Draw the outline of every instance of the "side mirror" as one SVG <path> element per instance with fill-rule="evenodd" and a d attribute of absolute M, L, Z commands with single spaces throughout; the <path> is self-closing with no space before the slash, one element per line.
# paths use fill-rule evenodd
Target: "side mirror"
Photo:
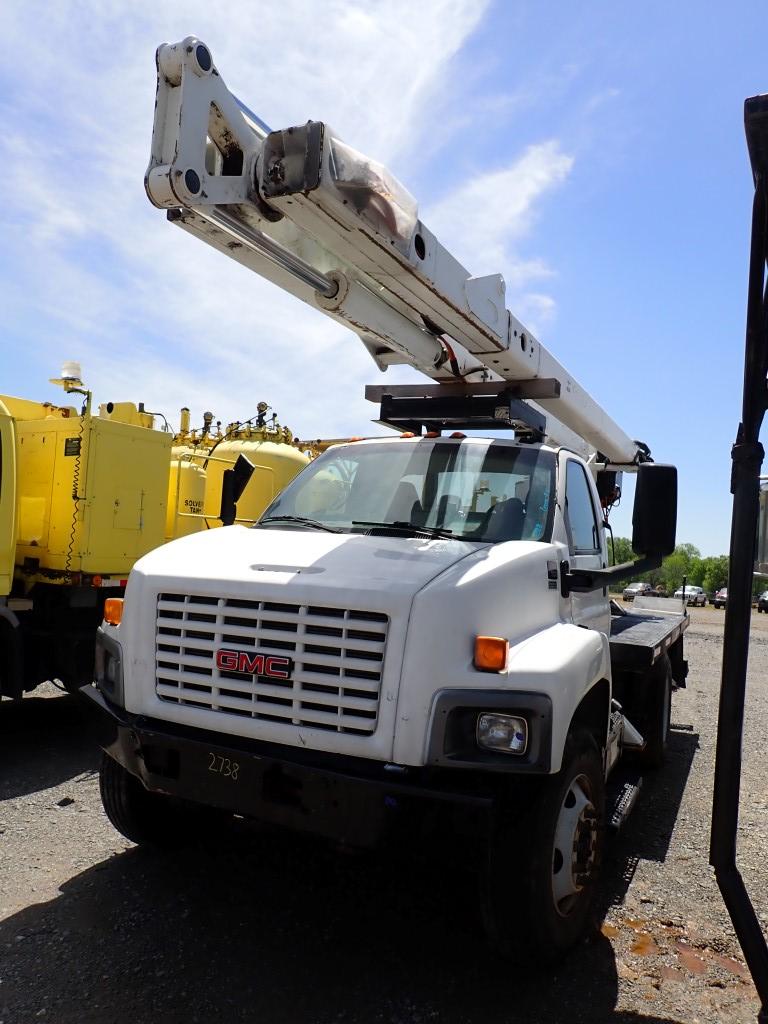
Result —
<path fill-rule="evenodd" d="M 221 504 L 219 517 L 225 527 L 234 524 L 236 517 L 236 506 L 255 469 L 253 465 L 246 457 L 240 454 L 232 469 L 225 470 L 223 475 Z"/>
<path fill-rule="evenodd" d="M 675 466 L 652 463 L 643 463 L 638 468 L 633 513 L 633 531 L 632 548 L 643 556 L 663 557 L 674 552 L 676 539 L 677 495 L 677 470 Z"/>

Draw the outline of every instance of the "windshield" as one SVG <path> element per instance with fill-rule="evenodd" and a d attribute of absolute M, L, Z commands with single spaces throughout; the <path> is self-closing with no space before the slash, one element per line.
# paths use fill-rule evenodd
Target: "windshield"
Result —
<path fill-rule="evenodd" d="M 550 540 L 554 505 L 555 459 L 553 453 L 491 441 L 463 443 L 459 440 L 438 439 L 409 443 L 368 443 L 329 450 L 306 468 L 265 511 L 258 525 L 293 525 L 347 532 L 405 534 L 424 534 L 493 543 L 511 540 Z"/>

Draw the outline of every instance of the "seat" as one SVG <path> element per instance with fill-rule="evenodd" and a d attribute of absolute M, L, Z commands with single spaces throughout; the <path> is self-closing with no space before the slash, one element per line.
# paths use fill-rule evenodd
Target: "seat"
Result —
<path fill-rule="evenodd" d="M 496 503 L 488 512 L 485 529 L 481 531 L 484 540 L 495 542 L 521 539 L 525 515 L 524 505 L 520 499 L 513 497 Z"/>
<path fill-rule="evenodd" d="M 436 525 L 441 526 L 458 518 L 461 501 L 460 496 L 449 494 L 445 494 L 440 497 L 437 507 L 437 512 Z"/>
<path fill-rule="evenodd" d="M 418 522 L 423 516 L 422 506 L 415 486 L 409 482 L 400 482 L 387 512 L 386 518 L 390 522 Z"/>

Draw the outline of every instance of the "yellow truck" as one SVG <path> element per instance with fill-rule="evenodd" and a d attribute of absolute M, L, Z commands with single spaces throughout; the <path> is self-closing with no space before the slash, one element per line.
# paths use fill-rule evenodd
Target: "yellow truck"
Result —
<path fill-rule="evenodd" d="M 188 411 L 183 410 L 180 433 L 154 429 L 154 416 L 132 403 L 105 403 L 92 413 L 91 396 L 75 376 L 58 382 L 85 397 L 82 409 L 0 395 L 0 696 L 16 698 L 48 679 L 58 679 L 71 691 L 92 678 L 94 638 L 107 596 L 122 596 L 130 570 L 137 559 L 165 541 L 187 533 L 217 526 L 223 471 L 243 453 L 256 467 L 242 501 L 248 519 L 255 519 L 284 485 L 309 461 L 309 455 L 297 447 L 289 430 L 265 419 L 266 404 L 256 422 L 209 430 L 212 416 L 201 431 L 189 431 Z"/>

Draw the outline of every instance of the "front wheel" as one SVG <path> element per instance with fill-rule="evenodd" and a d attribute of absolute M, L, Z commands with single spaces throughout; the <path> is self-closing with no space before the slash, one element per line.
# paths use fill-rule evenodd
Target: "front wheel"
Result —
<path fill-rule="evenodd" d="M 104 753 L 100 769 L 100 793 L 105 813 L 114 827 L 128 839 L 137 844 L 172 849 L 190 842 L 197 836 L 206 833 L 206 825 L 227 815 L 209 808 L 183 804 L 170 797 L 150 792 L 118 762 Z"/>
<path fill-rule="evenodd" d="M 487 861 L 482 879 L 482 908 L 486 932 L 492 948 L 502 955 L 550 963 L 559 959 L 581 939 L 587 929 L 602 852 L 605 807 L 602 759 L 592 735 L 579 730 L 569 735 L 563 757 L 563 766 L 559 774 L 520 789 L 519 797 L 498 810 L 489 844 Z"/>

